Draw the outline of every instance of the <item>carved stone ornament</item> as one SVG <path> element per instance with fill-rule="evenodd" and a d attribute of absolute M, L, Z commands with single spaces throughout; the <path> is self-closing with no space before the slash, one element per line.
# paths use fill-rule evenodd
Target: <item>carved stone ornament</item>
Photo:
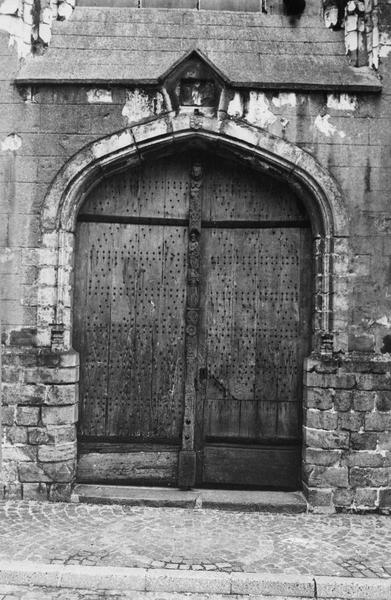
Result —
<path fill-rule="evenodd" d="M 177 111 L 182 108 L 195 113 L 190 122 L 190 128 L 195 129 L 202 127 L 202 117 L 197 116 L 197 112 L 217 112 L 221 94 L 224 87 L 228 82 L 225 77 L 201 51 L 197 50 L 191 50 L 177 63 L 166 73 L 162 77 L 164 87 L 170 98 L 172 108 Z"/>

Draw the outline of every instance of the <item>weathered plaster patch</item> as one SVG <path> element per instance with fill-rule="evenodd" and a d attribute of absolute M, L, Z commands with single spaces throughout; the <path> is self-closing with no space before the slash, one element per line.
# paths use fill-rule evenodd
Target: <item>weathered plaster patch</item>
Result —
<path fill-rule="evenodd" d="M 0 30 L 7 32 L 10 36 L 9 41 L 9 47 L 16 46 L 19 58 L 24 58 L 29 54 L 31 47 L 31 27 L 23 22 L 23 20 L 16 15 L 4 14 L 0 14 Z"/>
<path fill-rule="evenodd" d="M 3 0 L 0 4 L 0 14 L 5 15 L 17 15 L 19 14 L 20 6 L 19 0 Z"/>
<path fill-rule="evenodd" d="M 332 28 L 336 26 L 338 22 L 338 18 L 339 16 L 338 12 L 338 7 L 335 5 L 331 5 L 326 8 L 324 12 L 324 22 L 326 27 L 328 28 Z"/>
<path fill-rule="evenodd" d="M 112 98 L 112 93 L 110 90 L 95 88 L 93 88 L 87 91 L 87 101 L 90 103 L 112 103 L 113 99 Z"/>
<path fill-rule="evenodd" d="M 327 97 L 327 107 L 337 110 L 346 111 L 355 111 L 358 106 L 358 102 L 357 97 L 347 94 L 329 94 Z"/>
<path fill-rule="evenodd" d="M 243 100 L 241 95 L 239 92 L 235 92 L 234 98 L 229 102 L 227 113 L 228 111 L 228 115 L 235 117 L 241 117 L 243 116 L 244 108 Z"/>
<path fill-rule="evenodd" d="M 0 264 L 4 264 L 13 260 L 14 260 L 14 255 L 11 249 L 9 248 L 3 248 L 1 249 L 0 250 Z"/>
<path fill-rule="evenodd" d="M 282 93 L 282 92 L 277 95 L 273 97 L 272 102 L 276 107 L 288 106 L 295 107 L 297 103 L 296 97 L 296 93 Z"/>
<path fill-rule="evenodd" d="M 382 317 L 376 321 L 376 323 L 381 325 L 389 327 L 390 326 L 390 322 L 386 315 Z"/>
<path fill-rule="evenodd" d="M 70 18 L 73 12 L 75 5 L 75 1 L 73 0 L 68 0 L 64 1 L 60 1 L 58 4 L 58 17 L 57 15 L 58 20 L 66 20 Z"/>
<path fill-rule="evenodd" d="M 95 158 L 99 158 L 126 147 L 133 144 L 133 137 L 131 133 L 127 131 L 120 134 L 110 137 L 110 139 L 103 140 L 95 143 L 92 148 L 92 151 Z"/>
<path fill-rule="evenodd" d="M 124 116 L 128 125 L 135 123 L 143 119 L 160 114 L 162 112 L 164 100 L 162 94 L 158 92 L 152 97 L 138 89 L 127 91 L 127 98 L 122 111 L 122 116 Z"/>
<path fill-rule="evenodd" d="M 8 151 L 12 151 L 12 152 L 17 150 L 21 147 L 22 143 L 22 141 L 21 137 L 16 134 L 9 134 L 1 143 L 1 150 L 4 152 Z"/>
<path fill-rule="evenodd" d="M 265 128 L 274 123 L 277 118 L 270 109 L 270 104 L 264 93 L 252 91 L 250 93 L 246 116 L 247 120 L 255 125 Z"/>
<path fill-rule="evenodd" d="M 322 133 L 327 137 L 331 137 L 335 134 L 337 134 L 342 138 L 346 137 L 346 134 L 342 131 L 337 130 L 336 126 L 329 122 L 330 117 L 329 113 L 325 115 L 318 115 L 315 119 L 314 124 L 315 128 Z"/>

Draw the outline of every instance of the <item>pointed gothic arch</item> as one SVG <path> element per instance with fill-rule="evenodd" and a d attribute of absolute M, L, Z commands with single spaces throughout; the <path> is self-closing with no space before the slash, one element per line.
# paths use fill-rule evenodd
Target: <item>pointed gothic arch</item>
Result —
<path fill-rule="evenodd" d="M 327 351 L 346 348 L 346 309 L 342 289 L 347 277 L 348 223 L 342 195 L 335 181 L 313 156 L 297 146 L 244 121 L 217 118 L 185 113 L 168 114 L 106 136 L 86 146 L 69 160 L 55 178 L 45 199 L 42 214 L 42 245 L 57 249 L 58 261 L 55 269 L 57 293 L 52 339 L 59 348 L 65 350 L 71 348 L 72 304 L 72 274 L 74 234 L 78 211 L 89 191 L 109 174 L 136 166 L 150 154 L 174 154 L 187 144 L 207 147 L 217 154 L 234 157 L 255 169 L 268 173 L 285 181 L 301 198 L 310 217 L 314 239 L 315 272 L 313 329 L 315 333 L 312 349 Z"/>

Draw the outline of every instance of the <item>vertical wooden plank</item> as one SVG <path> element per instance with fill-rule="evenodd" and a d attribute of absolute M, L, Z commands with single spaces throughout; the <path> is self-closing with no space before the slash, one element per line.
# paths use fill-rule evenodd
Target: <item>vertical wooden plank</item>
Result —
<path fill-rule="evenodd" d="M 218 229 L 203 229 L 202 256 L 202 277 L 203 285 L 201 338 L 207 341 L 202 364 L 207 377 L 204 411 L 205 439 L 215 442 L 226 440 L 259 443 L 278 443 L 293 442 L 300 439 L 301 378 L 302 362 L 308 350 L 309 324 L 309 303 L 305 287 L 311 275 L 309 260 L 311 253 L 306 230 L 284 226 L 258 229 L 226 228 L 221 224 Z M 254 222 L 261 220 L 300 221 L 306 218 L 303 208 L 281 184 L 240 167 L 229 169 L 216 164 L 216 172 L 210 170 L 205 181 L 203 219 L 220 221 L 245 220 Z M 305 283 L 302 276 L 303 265 L 307 272 Z"/>
<path fill-rule="evenodd" d="M 76 254 L 75 278 L 74 317 L 74 346 L 80 353 L 80 417 L 79 426 L 81 434 L 90 436 L 105 435 L 105 424 L 108 366 L 108 341 L 110 321 L 110 286 L 106 286 L 106 273 L 110 272 L 111 255 L 109 250 L 110 246 L 111 235 L 106 225 L 81 223 L 78 226 Z"/>
<path fill-rule="evenodd" d="M 186 291 L 186 277 L 187 229 L 182 227 L 109 223 L 81 223 L 82 231 L 79 242 L 78 261 L 87 263 L 84 255 L 90 257 L 89 277 L 85 268 L 77 269 L 79 296 L 81 302 L 78 320 L 83 349 L 83 359 L 86 364 L 90 361 L 89 354 L 100 352 L 98 367 L 89 378 L 85 368 L 83 384 L 88 399 L 83 419 L 82 431 L 85 436 L 96 436 L 102 439 L 122 439 L 127 441 L 170 440 L 179 443 L 183 424 L 185 299 Z M 94 190 L 82 210 L 82 214 L 146 216 L 182 216 L 187 207 L 188 173 L 183 171 L 183 159 L 176 165 L 165 160 L 144 166 L 144 171 L 125 173 L 109 178 Z M 92 390 L 98 387 L 104 391 L 102 397 L 92 399 Z M 90 280 L 91 294 L 85 293 L 88 276 Z M 97 240 L 91 238 L 100 232 Z M 92 321 L 93 327 L 85 326 Z"/>
<path fill-rule="evenodd" d="M 191 169 L 189 196 L 189 233 L 187 271 L 186 320 L 186 369 L 184 403 L 184 415 L 182 439 L 182 448 L 179 455 L 178 484 L 180 488 L 188 488 L 194 485 L 196 478 L 195 431 L 197 388 L 199 378 L 198 369 L 198 341 L 199 319 L 200 287 L 200 252 L 201 218 L 203 171 L 202 164 L 194 162 Z"/>

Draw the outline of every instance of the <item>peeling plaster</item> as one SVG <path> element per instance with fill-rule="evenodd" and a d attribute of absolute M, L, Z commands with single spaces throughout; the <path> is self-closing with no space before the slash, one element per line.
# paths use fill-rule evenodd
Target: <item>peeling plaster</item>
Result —
<path fill-rule="evenodd" d="M 332 28 L 336 26 L 338 22 L 339 13 L 337 5 L 333 5 L 328 7 L 325 10 L 324 14 L 324 18 L 325 26 L 328 28 Z"/>
<path fill-rule="evenodd" d="M 19 0 L 3 0 L 0 5 L 0 14 L 4 15 L 18 15 L 20 11 L 20 5 Z"/>
<path fill-rule="evenodd" d="M 12 152 L 18 150 L 22 145 L 22 141 L 20 136 L 16 134 L 9 134 L 1 143 L 1 149 L 3 152 L 10 151 Z"/>
<path fill-rule="evenodd" d="M 74 6 L 75 6 L 74 2 L 70 2 L 69 0 L 68 1 L 60 2 L 58 5 L 58 9 L 57 16 L 58 20 L 68 20 L 71 16 L 73 14 Z"/>
<path fill-rule="evenodd" d="M 87 91 L 87 99 L 88 103 L 112 103 L 113 99 L 112 98 L 112 91 L 105 89 L 93 88 Z"/>
<path fill-rule="evenodd" d="M 30 53 L 31 45 L 31 26 L 26 24 L 18 15 L 2 14 L 0 16 L 0 30 L 7 32 L 10 36 L 9 41 L 9 47 L 16 46 L 19 58 L 25 58 Z"/>
<path fill-rule="evenodd" d="M 276 107 L 288 106 L 295 107 L 297 104 L 296 94 L 294 93 L 282 93 L 282 92 L 277 95 L 273 97 L 272 102 Z"/>
<path fill-rule="evenodd" d="M 234 98 L 229 102 L 227 113 L 228 111 L 228 115 L 235 117 L 241 117 L 243 116 L 244 108 L 243 100 L 241 95 L 239 92 L 235 92 Z"/>
<path fill-rule="evenodd" d="M 162 94 L 158 92 L 152 97 L 138 89 L 127 91 L 127 99 L 123 108 L 122 113 L 126 120 L 126 124 L 129 125 L 146 118 L 160 114 L 162 112 L 164 100 Z"/>
<path fill-rule="evenodd" d="M 342 138 L 346 137 L 346 134 L 342 131 L 337 130 L 336 126 L 329 122 L 330 116 L 331 115 L 327 114 L 323 116 L 319 114 L 315 119 L 314 124 L 315 128 L 322 133 L 327 137 L 331 137 L 335 134 L 337 134 Z"/>
<path fill-rule="evenodd" d="M 106 139 L 95 143 L 92 149 L 95 158 L 99 158 L 105 155 L 109 154 L 125 147 L 133 144 L 133 137 L 131 133 L 127 131 L 123 132 L 114 138 Z"/>
<path fill-rule="evenodd" d="M 390 324 L 388 317 L 387 319 L 387 316 L 384 316 L 376 320 L 376 324 L 382 325 L 387 327 L 391 325 Z"/>
<path fill-rule="evenodd" d="M 327 97 L 327 107 L 337 110 L 346 111 L 353 111 L 357 110 L 358 106 L 358 100 L 356 96 L 352 96 L 348 94 L 329 94 Z"/>
<path fill-rule="evenodd" d="M 270 104 L 264 93 L 250 91 L 246 117 L 248 121 L 263 128 L 266 128 L 277 120 L 277 118 L 270 109 Z"/>

